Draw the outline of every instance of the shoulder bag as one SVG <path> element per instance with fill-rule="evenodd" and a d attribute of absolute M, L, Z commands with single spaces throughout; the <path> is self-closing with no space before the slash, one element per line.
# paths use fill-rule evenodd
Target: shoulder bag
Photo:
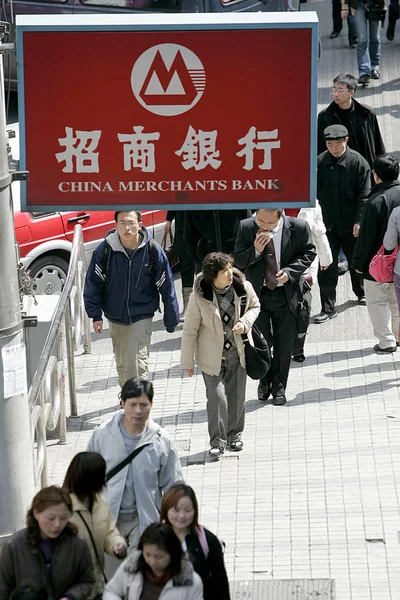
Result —
<path fill-rule="evenodd" d="M 378 282 L 384 283 L 388 283 L 393 282 L 394 277 L 393 275 L 394 267 L 398 250 L 398 246 L 396 246 L 392 253 L 387 255 L 384 254 L 384 246 L 382 245 L 375 256 L 371 260 L 369 267 L 369 272 L 372 277 Z"/>
<path fill-rule="evenodd" d="M 179 257 L 174 250 L 174 238 L 171 230 L 167 231 L 169 232 L 165 231 L 162 240 L 161 245 L 168 259 L 171 269 L 174 271 L 178 269 L 180 261 Z M 168 237 L 169 239 L 169 245 L 168 242 Z"/>
<path fill-rule="evenodd" d="M 112 479 L 116 475 L 129 463 L 147 446 L 151 444 L 148 443 L 144 444 L 130 453 L 126 458 L 113 468 L 106 474 L 106 483 Z"/>
<path fill-rule="evenodd" d="M 96 558 L 99 567 L 103 576 L 105 583 L 109 582 L 108 581 L 100 561 L 100 557 L 99 557 L 94 539 L 90 528 L 86 521 L 81 513 L 83 512 L 79 510 L 78 509 L 77 513 L 81 519 L 85 526 L 89 535 L 91 542 Z"/>
<path fill-rule="evenodd" d="M 245 333 L 241 335 L 244 346 L 246 370 L 248 376 L 253 379 L 258 380 L 264 378 L 270 368 L 271 360 L 271 355 L 269 346 L 265 338 L 257 326 L 253 324 L 251 331 L 254 345 L 251 345 L 247 334 Z M 240 318 L 244 315 L 247 297 L 242 297 L 241 302 Z"/>
<path fill-rule="evenodd" d="M 311 286 L 304 278 L 303 282 L 303 286 L 299 296 L 298 309 L 296 324 L 297 333 L 302 334 L 306 333 L 308 329 L 310 321 L 311 301 Z"/>

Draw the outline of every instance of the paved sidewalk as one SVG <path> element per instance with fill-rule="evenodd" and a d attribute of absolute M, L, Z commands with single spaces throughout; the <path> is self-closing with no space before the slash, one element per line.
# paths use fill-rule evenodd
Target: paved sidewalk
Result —
<path fill-rule="evenodd" d="M 398 377 L 400 366 L 400 352 L 390 356 L 377 356 L 372 350 L 374 341 L 366 309 L 353 303 L 348 274 L 340 279 L 338 301 L 340 315 L 336 320 L 320 326 L 312 325 L 306 349 L 307 361 L 302 365 L 293 365 L 289 382 L 287 407 L 258 404 L 256 397 L 256 382 L 248 381 L 244 451 L 238 454 L 228 453 L 217 463 L 207 458 L 208 443 L 204 387 L 201 375 L 189 378 L 182 374 L 179 363 L 181 333 L 166 334 L 159 317 L 155 323 L 150 364 L 156 392 L 153 415 L 171 434 L 178 448 L 187 481 L 195 488 L 201 506 L 201 522 L 226 541 L 226 562 L 230 579 L 236 581 L 321 578 L 335 580 L 337 598 L 345 600 L 397 600 L 400 596 L 399 494 L 400 490 L 400 411 Z M 76 357 L 79 418 L 69 420 L 68 445 L 49 444 L 49 472 L 51 482 L 61 483 L 68 463 L 76 452 L 84 450 L 94 427 L 102 420 L 110 417 L 117 407 L 118 386 L 110 341 L 106 332 L 93 342 L 93 355 Z M 356 96 L 377 107 L 388 149 L 400 153 L 399 112 L 399 41 L 383 44 L 382 80 Z M 327 105 L 332 78 L 339 72 L 350 70 L 356 74 L 355 51 L 348 48 L 345 30 L 337 40 L 328 40 L 330 29 L 330 0 L 316 0 L 305 6 L 317 10 L 322 21 L 321 32 L 323 51 L 320 67 L 320 102 Z M 318 293 L 315 289 L 313 313 L 319 312 Z"/>

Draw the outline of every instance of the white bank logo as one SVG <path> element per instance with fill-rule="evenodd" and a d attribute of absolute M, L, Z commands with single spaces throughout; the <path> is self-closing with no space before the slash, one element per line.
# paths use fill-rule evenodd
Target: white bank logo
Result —
<path fill-rule="evenodd" d="M 190 50 L 182 45 L 174 44 L 160 44 L 150 48 L 140 55 L 133 67 L 131 75 L 131 84 L 134 95 L 140 104 L 149 111 L 157 115 L 168 116 L 178 115 L 189 111 L 200 99 L 204 91 L 206 83 L 206 75 L 203 65 L 198 57 Z"/>

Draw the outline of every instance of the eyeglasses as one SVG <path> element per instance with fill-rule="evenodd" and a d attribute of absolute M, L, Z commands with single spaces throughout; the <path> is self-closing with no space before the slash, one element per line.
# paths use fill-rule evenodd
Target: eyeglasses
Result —
<path fill-rule="evenodd" d="M 341 88 L 332 87 L 332 93 L 335 94 L 335 93 L 340 94 L 347 92 L 351 91 L 350 90 Z"/>

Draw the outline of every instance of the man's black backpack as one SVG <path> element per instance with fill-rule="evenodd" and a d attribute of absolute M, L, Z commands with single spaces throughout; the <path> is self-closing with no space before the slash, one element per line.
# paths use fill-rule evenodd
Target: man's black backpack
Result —
<path fill-rule="evenodd" d="M 103 249 L 103 274 L 106 281 L 107 279 L 111 256 L 113 251 L 109 244 L 105 242 Z M 149 241 L 149 245 L 150 263 L 149 268 L 152 273 L 156 264 L 157 256 L 157 243 L 152 237 Z M 106 234 L 106 238 L 110 234 L 116 231 L 113 229 Z"/>

